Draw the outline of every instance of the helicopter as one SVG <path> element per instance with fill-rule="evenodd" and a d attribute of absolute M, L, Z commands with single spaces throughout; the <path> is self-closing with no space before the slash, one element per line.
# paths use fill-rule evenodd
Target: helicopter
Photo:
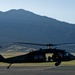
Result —
<path fill-rule="evenodd" d="M 8 58 L 4 58 L 1 54 L 0 57 L 0 62 L 9 63 L 9 67 L 8 65 L 7 68 L 8 70 L 12 64 L 17 63 L 35 63 L 48 62 L 55 62 L 55 66 L 58 66 L 62 63 L 60 62 L 67 61 L 75 60 L 75 56 L 70 53 L 66 51 L 61 49 L 51 48 L 52 46 L 56 46 L 60 45 L 58 46 L 62 45 L 75 44 L 75 43 L 68 43 L 54 44 L 40 44 L 34 43 L 20 42 L 13 42 L 16 44 L 26 44 L 33 45 L 44 46 L 48 46 L 48 48 L 47 49 L 43 49 L 41 48 L 38 50 L 32 51 L 34 50 L 32 50 L 26 54 L 16 56 Z M 46 57 L 46 54 L 48 54 L 48 57 Z"/>

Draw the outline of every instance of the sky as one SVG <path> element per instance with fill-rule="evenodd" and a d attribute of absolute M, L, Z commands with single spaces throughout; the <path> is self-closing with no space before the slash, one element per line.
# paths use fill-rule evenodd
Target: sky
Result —
<path fill-rule="evenodd" d="M 35 13 L 40 15 L 45 16 L 56 19 L 62 21 L 64 21 L 70 23 L 75 24 L 75 0 L 0 0 L 0 11 L 4 11 L 3 12 L 13 9 L 24 9 Z"/>

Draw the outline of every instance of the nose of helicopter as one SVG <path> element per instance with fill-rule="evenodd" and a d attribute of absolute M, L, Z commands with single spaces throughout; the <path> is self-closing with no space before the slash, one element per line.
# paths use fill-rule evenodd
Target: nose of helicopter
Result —
<path fill-rule="evenodd" d="M 74 59 L 75 61 L 75 57 L 74 55 Z"/>
<path fill-rule="evenodd" d="M 71 56 L 70 58 L 71 60 L 75 60 L 75 56 Z"/>

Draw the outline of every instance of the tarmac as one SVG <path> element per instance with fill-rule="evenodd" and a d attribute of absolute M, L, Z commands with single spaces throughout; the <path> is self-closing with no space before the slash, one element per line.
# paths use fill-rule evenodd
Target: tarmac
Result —
<path fill-rule="evenodd" d="M 0 66 L 0 75 L 75 75 L 75 66 L 61 66 L 57 67 L 53 66 L 12 66 L 8 69 L 7 70 L 6 66 Z"/>

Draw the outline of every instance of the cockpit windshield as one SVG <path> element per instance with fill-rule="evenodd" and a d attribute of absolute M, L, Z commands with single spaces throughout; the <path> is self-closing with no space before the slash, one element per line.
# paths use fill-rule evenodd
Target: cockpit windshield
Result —
<path fill-rule="evenodd" d="M 64 56 L 71 56 L 72 54 L 68 52 L 65 52 Z"/>

